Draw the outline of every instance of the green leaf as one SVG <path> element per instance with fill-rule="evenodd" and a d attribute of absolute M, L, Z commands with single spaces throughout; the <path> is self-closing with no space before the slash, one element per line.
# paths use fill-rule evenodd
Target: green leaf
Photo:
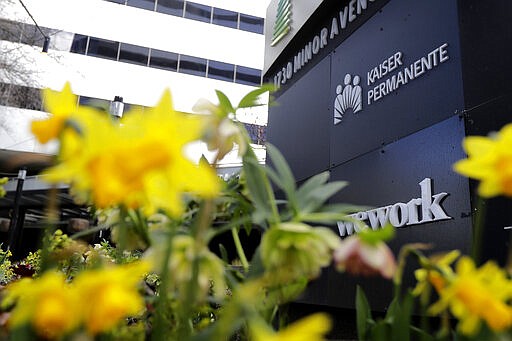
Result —
<path fill-rule="evenodd" d="M 425 331 L 414 326 L 410 326 L 411 337 L 413 340 L 430 341 L 434 341 L 435 339 L 434 337 Z"/>
<path fill-rule="evenodd" d="M 314 176 L 305 181 L 300 187 L 297 192 L 298 197 L 304 197 L 313 190 L 320 186 L 324 184 L 329 180 L 330 174 L 327 170 Z"/>
<path fill-rule="evenodd" d="M 391 332 L 393 340 L 403 340 L 405 341 L 410 340 L 410 330 L 411 316 L 413 307 L 414 299 L 410 291 L 408 291 L 405 295 L 402 301 L 399 305 L 397 300 L 394 302 L 397 302 L 395 306 L 394 315 L 391 323 Z"/>
<path fill-rule="evenodd" d="M 370 307 L 367 300 L 366 296 L 362 288 L 358 284 L 356 291 L 356 319 L 358 338 L 360 340 L 367 340 L 367 335 L 369 328 L 368 321 L 372 320 L 371 315 Z"/>
<path fill-rule="evenodd" d="M 216 93 L 219 101 L 219 105 L 222 109 L 223 117 L 227 116 L 227 114 L 231 113 L 235 113 L 235 110 L 232 105 L 228 97 L 222 92 L 218 90 L 215 90 Z"/>
<path fill-rule="evenodd" d="M 319 208 L 336 193 L 346 186 L 348 182 L 341 181 L 337 181 L 322 185 L 313 189 L 307 193 L 301 192 L 302 196 L 297 199 L 299 203 L 299 210 L 304 213 L 305 212 L 313 212 Z"/>
<path fill-rule="evenodd" d="M 267 148 L 267 153 L 272 162 L 275 172 L 267 166 L 266 171 L 272 181 L 278 186 L 283 189 L 286 194 L 289 204 L 293 212 L 297 212 L 297 206 L 295 179 L 292 172 L 283 156 L 276 147 L 268 143 Z"/>
<path fill-rule="evenodd" d="M 238 108 L 243 108 L 252 107 L 257 105 L 261 105 L 257 102 L 258 97 L 269 90 L 271 92 L 275 90 L 275 86 L 272 84 L 264 84 L 259 88 L 250 92 L 242 98 L 237 107 Z"/>
<path fill-rule="evenodd" d="M 254 155 L 250 153 L 246 153 L 243 158 L 243 167 L 246 180 L 247 189 L 249 190 L 250 198 L 254 204 L 255 210 L 253 214 L 257 224 L 261 224 L 264 219 L 271 219 L 274 211 L 278 210 L 273 207 L 275 200 L 269 184 L 264 172 Z"/>
<path fill-rule="evenodd" d="M 389 336 L 389 324 L 387 324 L 385 320 L 379 320 L 374 326 L 371 331 L 371 340 L 378 341 L 392 340 Z"/>
<path fill-rule="evenodd" d="M 396 315 L 397 315 L 399 309 L 399 305 L 398 298 L 396 297 L 394 297 L 390 304 L 386 313 L 385 320 L 389 323 L 393 323 L 394 320 Z"/>
<path fill-rule="evenodd" d="M 227 251 L 223 244 L 219 243 L 219 249 L 221 256 L 222 260 L 226 263 L 229 263 L 229 260 Z"/>
<path fill-rule="evenodd" d="M 247 274 L 247 279 L 252 279 L 257 278 L 261 276 L 265 273 L 265 269 L 261 258 L 260 247 L 261 246 L 258 246 L 250 262 L 250 265 L 249 270 Z"/>
<path fill-rule="evenodd" d="M 366 244 L 374 245 L 380 242 L 384 242 L 389 240 L 393 238 L 395 234 L 395 228 L 391 224 L 387 224 L 387 225 L 380 229 L 373 230 L 368 228 L 360 231 L 359 236 Z"/>

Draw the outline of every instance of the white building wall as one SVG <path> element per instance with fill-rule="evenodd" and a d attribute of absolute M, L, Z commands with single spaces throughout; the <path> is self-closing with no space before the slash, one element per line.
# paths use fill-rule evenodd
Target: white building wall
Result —
<path fill-rule="evenodd" d="M 263 69 L 264 35 L 220 26 L 99 0 L 24 0 L 25 5 L 36 20 L 39 26 L 142 46 L 259 69 Z M 71 82 L 73 92 L 79 95 L 110 100 L 121 95 L 126 103 L 152 106 L 156 104 L 165 88 L 171 89 L 176 110 L 192 113 L 192 108 L 198 99 L 205 98 L 217 103 L 215 89 L 223 91 L 235 104 L 247 93 L 255 88 L 250 86 L 157 69 L 77 54 L 68 52 L 73 38 L 72 34 L 59 33 L 53 37 L 48 55 L 41 54 L 39 48 L 23 46 L 20 52 L 29 55 L 35 69 L 33 84 L 26 85 L 60 90 L 66 81 Z M 254 1 L 241 0 L 200 0 L 194 2 L 256 16 L 263 17 L 269 0 Z M 19 137 L 4 138 L 0 133 L 0 148 L 8 148 L 41 151 L 41 146 L 28 142 L 19 143 L 26 140 L 28 123 L 35 116 L 29 111 L 19 110 L 15 122 L 26 122 L 17 124 L 20 128 Z M 268 108 L 264 105 L 239 114 L 238 119 L 243 122 L 266 125 Z M 15 1 L 12 7 L 2 12 L 6 19 L 34 24 L 19 2 Z M 7 111 L 0 108 L 0 122 L 7 122 L 12 119 L 14 114 L 12 110 Z M 268 96 L 261 96 L 262 103 L 268 103 Z M 3 46 L 15 43 L 2 41 Z M 200 152 L 205 147 L 199 147 L 195 152 Z"/>

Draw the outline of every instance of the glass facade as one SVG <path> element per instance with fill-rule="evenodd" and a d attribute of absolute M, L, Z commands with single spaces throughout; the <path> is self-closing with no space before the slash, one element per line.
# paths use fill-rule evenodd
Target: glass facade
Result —
<path fill-rule="evenodd" d="M 212 9 L 211 6 L 203 5 L 190 2 L 186 2 L 185 7 L 185 18 L 191 19 L 208 23 L 210 23 L 211 19 L 211 13 Z"/>
<path fill-rule="evenodd" d="M 119 47 L 119 42 L 112 41 L 98 38 L 90 37 L 89 39 L 89 43 L 87 51 L 87 55 L 99 57 L 108 59 L 117 60 L 118 53 Z"/>
<path fill-rule="evenodd" d="M 121 43 L 119 55 L 119 61 L 142 65 L 146 66 L 148 63 L 149 52 L 149 48 L 123 43 Z"/>
<path fill-rule="evenodd" d="M 178 54 L 171 52 L 154 49 L 151 49 L 151 55 L 150 59 L 149 66 L 152 67 L 163 69 L 171 71 L 177 71 L 178 67 Z"/>
<path fill-rule="evenodd" d="M 208 67 L 208 78 L 210 78 L 227 81 L 234 81 L 234 65 L 226 63 L 210 60 Z"/>
<path fill-rule="evenodd" d="M 158 0 L 156 10 L 161 13 L 182 17 L 183 15 L 184 4 L 184 0 Z"/>
<path fill-rule="evenodd" d="M 263 34 L 263 29 L 264 19 L 262 18 L 240 13 L 240 24 L 239 29 L 259 34 Z"/>
<path fill-rule="evenodd" d="M 238 13 L 232 11 L 216 8 L 213 9 L 212 23 L 218 25 L 233 28 L 238 28 Z"/>
<path fill-rule="evenodd" d="M 127 0 L 127 1 L 126 5 L 143 9 L 150 10 L 154 10 L 155 6 L 155 0 Z"/>
<path fill-rule="evenodd" d="M 179 64 L 179 72 L 193 75 L 205 77 L 206 73 L 206 68 L 207 60 L 202 58 L 195 57 L 184 55 L 180 55 Z"/>
<path fill-rule="evenodd" d="M 261 84 L 261 71 L 257 69 L 249 68 L 250 67 L 237 66 L 236 73 L 236 83 L 245 84 L 247 85 L 258 86 Z"/>

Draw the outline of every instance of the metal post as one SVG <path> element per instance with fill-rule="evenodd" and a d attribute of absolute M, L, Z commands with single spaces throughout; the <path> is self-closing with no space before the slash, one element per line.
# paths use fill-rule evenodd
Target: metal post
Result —
<path fill-rule="evenodd" d="M 16 249 L 18 244 L 22 229 L 23 225 L 18 223 L 19 218 L 20 204 L 21 199 L 23 190 L 23 186 L 26 175 L 26 168 L 19 169 L 17 185 L 14 201 L 14 205 L 11 218 L 9 229 L 9 248 L 15 257 Z"/>

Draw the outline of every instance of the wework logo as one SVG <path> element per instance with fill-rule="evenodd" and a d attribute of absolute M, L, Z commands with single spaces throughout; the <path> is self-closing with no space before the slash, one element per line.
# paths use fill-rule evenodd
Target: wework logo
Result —
<path fill-rule="evenodd" d="M 352 74 L 346 74 L 344 80 L 343 85 L 341 84 L 337 85 L 336 90 L 337 95 L 335 99 L 334 106 L 334 124 L 336 125 L 340 123 L 343 117 L 348 110 L 352 109 L 353 113 L 356 113 L 362 110 L 362 89 L 360 85 L 360 77 L 356 75 L 352 77 Z"/>
<path fill-rule="evenodd" d="M 421 190 L 421 197 L 412 199 L 406 203 L 398 203 L 378 208 L 349 215 L 352 218 L 363 222 L 370 227 L 375 230 L 384 226 L 389 223 L 397 228 L 437 221 L 451 219 L 446 213 L 441 205 L 442 200 L 449 194 L 445 192 L 432 195 L 432 186 L 430 178 L 426 178 L 419 183 Z M 357 223 L 344 221 L 342 222 L 336 222 L 341 236 L 350 235 L 361 230 Z"/>

